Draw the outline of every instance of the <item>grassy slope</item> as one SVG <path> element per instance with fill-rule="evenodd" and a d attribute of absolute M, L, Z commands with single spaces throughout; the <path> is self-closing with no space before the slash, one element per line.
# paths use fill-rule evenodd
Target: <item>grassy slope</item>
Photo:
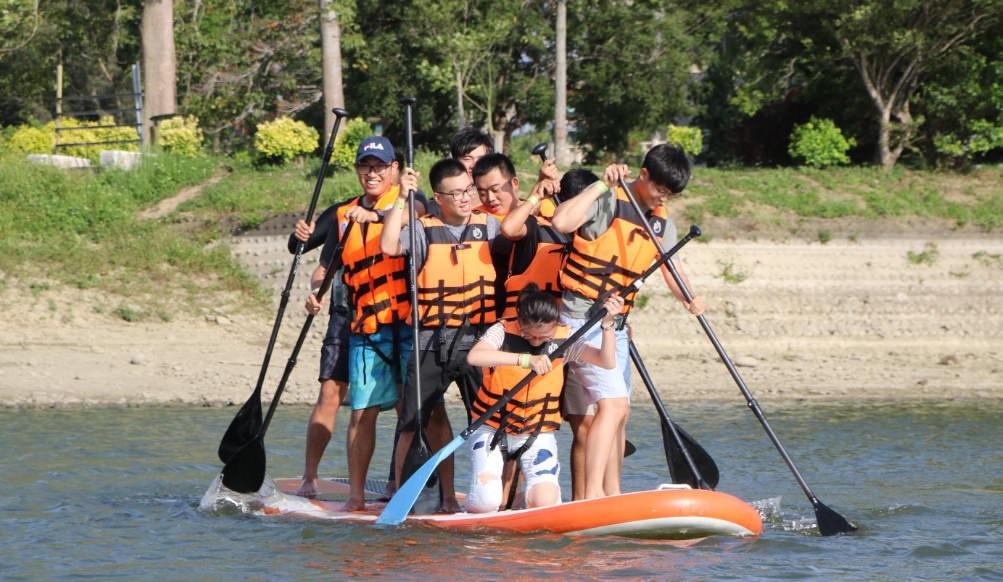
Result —
<path fill-rule="evenodd" d="M 156 314 L 166 319 L 174 310 L 195 308 L 209 292 L 232 292 L 258 307 L 268 304 L 257 284 L 235 263 L 222 241 L 234 231 L 255 226 L 278 212 L 302 212 L 309 202 L 319 162 L 314 160 L 304 166 L 256 167 L 243 159 L 179 158 L 161 155 L 134 172 L 69 172 L 32 165 L 14 158 L 0 159 L 0 287 L 12 278 L 39 287 L 53 282 L 83 289 L 94 288 L 125 299 L 139 300 L 145 307 L 115 313 L 125 318 Z M 995 167 L 966 175 L 898 170 L 887 174 L 871 167 L 823 170 L 791 169 L 697 169 L 685 196 L 670 204 L 677 221 L 701 223 L 709 236 L 784 238 L 794 236 L 826 242 L 833 237 L 909 232 L 931 237 L 957 230 L 975 235 L 998 232 L 1003 224 L 1003 172 Z M 142 221 L 136 218 L 138 211 L 176 193 L 181 187 L 202 182 L 222 167 L 229 175 L 161 221 Z M 326 179 L 317 211 L 358 191 L 357 179 L 351 172 L 334 173 Z M 537 167 L 527 160 L 518 160 L 525 173 L 523 191 L 528 191 Z M 424 176 L 436 156 L 421 152 L 415 165 Z"/>

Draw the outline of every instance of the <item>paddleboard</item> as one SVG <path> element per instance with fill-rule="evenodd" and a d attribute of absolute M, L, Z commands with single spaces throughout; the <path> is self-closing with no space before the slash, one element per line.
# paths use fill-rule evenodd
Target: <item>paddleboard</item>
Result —
<path fill-rule="evenodd" d="M 677 540 L 697 539 L 715 535 L 744 536 L 761 535 L 763 527 L 759 511 L 740 499 L 723 492 L 692 489 L 685 485 L 663 485 L 656 489 L 629 493 L 597 499 L 574 501 L 546 507 L 475 514 L 468 513 L 446 514 L 412 514 L 404 523 L 461 531 L 476 530 L 512 532 L 516 533 L 543 532 L 570 535 L 608 535 Z M 277 490 L 283 494 L 266 499 L 262 510 L 265 515 L 347 522 L 375 522 L 385 504 L 378 501 L 368 501 L 366 511 L 344 512 L 342 501 L 332 501 L 328 497 L 345 495 L 348 491 L 347 479 L 323 479 L 318 489 L 318 498 L 308 499 L 294 495 L 299 485 L 299 479 L 280 479 L 275 482 Z M 367 497 L 379 498 L 383 493 L 386 483 L 370 480 L 367 484 Z"/>

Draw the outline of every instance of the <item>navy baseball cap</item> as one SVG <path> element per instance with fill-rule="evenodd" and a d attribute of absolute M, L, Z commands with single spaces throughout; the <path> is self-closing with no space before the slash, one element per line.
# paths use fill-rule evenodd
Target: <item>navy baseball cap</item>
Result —
<path fill-rule="evenodd" d="M 371 156 L 376 158 L 387 164 L 394 162 L 396 158 L 394 148 L 388 139 L 382 136 L 371 136 L 366 138 L 361 142 L 357 152 L 356 165 L 363 159 Z"/>

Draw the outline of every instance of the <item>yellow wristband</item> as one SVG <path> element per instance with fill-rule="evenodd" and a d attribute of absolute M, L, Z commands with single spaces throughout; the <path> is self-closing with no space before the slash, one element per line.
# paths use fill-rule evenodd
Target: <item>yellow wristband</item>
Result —
<path fill-rule="evenodd" d="M 404 210 L 407 204 L 406 200 L 401 198 L 397 198 L 394 203 L 393 208 L 399 210 Z"/>
<path fill-rule="evenodd" d="M 535 207 L 539 205 L 540 203 L 540 198 L 535 194 L 528 196 L 527 200 L 531 205 Z"/>
<path fill-rule="evenodd" d="M 519 365 L 521 368 L 528 369 L 531 367 L 530 362 L 530 354 L 520 354 L 518 358 Z"/>

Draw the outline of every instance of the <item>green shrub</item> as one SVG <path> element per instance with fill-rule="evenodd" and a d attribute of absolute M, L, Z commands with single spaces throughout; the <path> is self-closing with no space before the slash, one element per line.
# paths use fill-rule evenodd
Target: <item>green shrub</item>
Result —
<path fill-rule="evenodd" d="M 297 157 L 314 151 L 317 147 L 319 137 L 317 131 L 302 122 L 286 117 L 281 117 L 270 122 L 266 122 L 259 125 L 254 139 L 255 148 L 260 156 L 266 160 L 284 163 Z"/>
<path fill-rule="evenodd" d="M 806 165 L 820 168 L 849 163 L 847 152 L 850 148 L 856 145 L 856 139 L 844 137 L 841 131 L 832 120 L 812 117 L 807 123 L 796 126 L 791 136 L 788 152 L 793 158 L 800 160 Z"/>
<path fill-rule="evenodd" d="M 357 150 L 363 139 L 373 135 L 371 126 L 362 119 L 351 119 L 347 124 L 345 128 L 339 132 L 331 162 L 335 170 L 353 170 Z"/>
<path fill-rule="evenodd" d="M 193 158 L 199 153 L 203 142 L 203 135 L 197 120 L 194 116 L 179 116 L 164 120 L 158 128 L 157 144 L 165 150 L 172 153 Z"/>
<path fill-rule="evenodd" d="M 17 129 L 6 145 L 6 149 L 13 152 L 19 152 L 29 154 L 51 154 L 53 150 L 55 141 L 53 131 L 47 131 L 42 128 L 27 126 L 23 126 Z"/>
<path fill-rule="evenodd" d="M 699 127 L 686 127 L 669 125 L 666 140 L 668 144 L 681 148 L 685 153 L 691 157 L 696 157 L 703 151 L 702 132 Z"/>

